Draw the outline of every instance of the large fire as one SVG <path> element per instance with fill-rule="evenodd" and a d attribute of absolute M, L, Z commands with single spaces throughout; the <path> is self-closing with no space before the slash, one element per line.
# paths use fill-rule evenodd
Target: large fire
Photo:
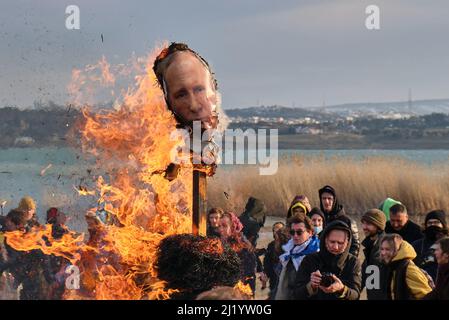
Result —
<path fill-rule="evenodd" d="M 98 218 L 98 211 L 105 213 L 108 218 L 98 225 L 97 236 L 84 243 L 84 237 L 73 232 L 66 234 L 60 239 L 53 239 L 49 225 L 25 234 L 21 232 L 13 232 L 7 235 L 7 242 L 15 249 L 24 251 L 39 249 L 44 253 L 64 257 L 79 268 L 81 275 L 81 286 L 79 290 L 66 290 L 64 298 L 69 299 L 166 299 L 177 290 L 166 289 L 165 283 L 157 278 L 157 274 L 153 266 L 159 242 L 166 236 L 178 233 L 188 233 L 192 231 L 192 163 L 186 163 L 181 166 L 175 180 L 165 178 L 165 171 L 171 162 L 171 152 L 177 147 L 182 147 L 183 140 L 171 140 L 170 135 L 176 126 L 176 121 L 166 106 L 162 91 L 156 84 L 156 78 L 151 68 L 159 48 L 143 60 L 138 58 L 131 66 L 142 73 L 135 76 L 135 84 L 123 94 L 112 110 L 95 111 L 83 106 L 84 121 L 81 131 L 81 144 L 83 152 L 95 156 L 97 163 L 109 176 L 97 176 L 95 191 L 81 186 L 75 188 L 81 196 L 95 197 L 97 207 L 90 209 L 88 215 Z M 72 81 L 69 87 L 79 104 L 83 98 L 82 93 L 93 94 L 92 82 L 108 87 L 112 86 L 118 78 L 110 70 L 115 70 L 120 74 L 130 75 L 129 67 L 113 69 L 103 57 L 99 64 L 87 66 L 85 70 L 73 70 Z M 246 292 L 251 289 L 238 283 L 238 288 Z"/>
<path fill-rule="evenodd" d="M 165 289 L 164 283 L 158 280 L 153 265 L 155 260 L 156 248 L 161 239 L 170 234 L 191 232 L 192 191 L 192 166 L 188 164 L 181 166 L 176 179 L 170 181 L 164 177 L 164 171 L 171 162 L 170 156 L 173 149 L 181 144 L 182 140 L 170 141 L 170 135 L 176 126 L 176 122 L 172 114 L 167 109 L 162 92 L 156 85 L 156 78 L 151 67 L 156 56 L 154 52 L 145 59 L 145 73 L 137 76 L 135 85 L 125 93 L 119 106 L 112 110 L 93 113 L 88 107 L 83 108 L 84 125 L 81 131 L 82 150 L 96 156 L 98 166 L 109 173 L 108 177 L 98 177 L 96 190 L 77 189 L 80 195 L 96 196 L 98 205 L 116 219 L 118 223 L 103 225 L 101 241 L 83 243 L 83 237 L 70 232 L 57 241 L 51 237 L 51 226 L 25 234 L 17 232 L 8 235 L 8 244 L 19 250 L 41 249 L 44 253 L 65 257 L 73 264 L 79 266 L 81 271 L 81 290 L 66 290 L 65 298 L 121 299 L 167 299 L 173 291 Z M 70 88 L 73 90 L 90 84 L 87 80 L 95 66 L 88 66 L 86 70 L 75 70 Z M 98 66 L 102 85 L 109 85 L 116 80 L 109 65 L 103 57 Z M 92 208 L 90 212 L 94 215 L 98 208 Z M 46 238 L 50 241 L 46 242 L 42 238 Z"/>

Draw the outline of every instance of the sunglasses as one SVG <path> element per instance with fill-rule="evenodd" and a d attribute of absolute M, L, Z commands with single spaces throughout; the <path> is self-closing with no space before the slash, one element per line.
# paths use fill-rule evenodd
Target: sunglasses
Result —
<path fill-rule="evenodd" d="M 296 234 L 300 236 L 306 231 L 300 230 L 291 230 L 289 231 L 290 235 L 294 236 Z"/>

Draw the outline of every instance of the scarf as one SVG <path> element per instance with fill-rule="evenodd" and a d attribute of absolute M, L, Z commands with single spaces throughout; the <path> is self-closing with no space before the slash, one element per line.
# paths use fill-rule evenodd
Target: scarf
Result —
<path fill-rule="evenodd" d="M 282 247 L 285 253 L 279 257 L 281 264 L 285 267 L 291 259 L 296 270 L 297 271 L 302 261 L 306 255 L 319 251 L 320 246 L 320 242 L 317 236 L 312 236 L 306 241 L 302 244 L 294 246 L 293 239 L 291 239 Z"/>

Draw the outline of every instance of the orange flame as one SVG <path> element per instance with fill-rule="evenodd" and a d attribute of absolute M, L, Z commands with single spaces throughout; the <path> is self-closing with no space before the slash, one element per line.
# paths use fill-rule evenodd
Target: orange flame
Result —
<path fill-rule="evenodd" d="M 156 259 L 157 247 L 163 237 L 173 234 L 191 232 L 192 190 L 192 164 L 188 163 L 181 166 L 177 178 L 171 181 L 167 180 L 163 173 L 171 162 L 171 151 L 181 146 L 182 141 L 170 139 L 170 135 L 176 126 L 176 121 L 166 105 L 162 92 L 156 85 L 156 78 L 152 70 L 153 62 L 160 48 L 145 59 L 136 60 L 144 63 L 145 74 L 137 74 L 135 87 L 128 89 L 119 108 L 95 113 L 85 107 L 83 111 L 85 123 L 81 131 L 82 150 L 97 157 L 97 165 L 111 174 L 108 178 L 98 177 L 96 191 L 90 191 L 83 187 L 75 188 L 80 195 L 98 195 L 98 205 L 103 207 L 104 211 L 116 218 L 118 223 L 106 223 L 100 227 L 102 236 L 100 240 L 91 238 L 87 244 L 79 245 L 83 238 L 69 234 L 58 240 L 51 238 L 51 227 L 26 235 L 16 232 L 8 235 L 8 243 L 14 248 L 21 250 L 41 249 L 44 253 L 60 255 L 81 267 L 81 290 L 66 290 L 65 299 L 167 299 L 176 291 L 165 288 L 165 282 L 158 279 L 153 265 Z M 117 79 L 110 71 L 115 69 L 103 57 L 98 66 L 104 79 L 103 85 L 111 84 Z M 74 70 L 71 89 L 76 90 L 86 85 L 89 78 L 80 70 Z M 99 208 L 92 208 L 88 213 L 94 217 Z M 50 238 L 51 245 L 46 244 L 42 237 Z M 93 72 L 93 66 L 88 66 L 85 72 Z"/>
<path fill-rule="evenodd" d="M 39 249 L 44 253 L 48 255 L 52 254 L 57 256 L 64 257 L 72 263 L 76 263 L 80 257 L 80 249 L 87 250 L 98 250 L 95 248 L 83 245 L 84 235 L 82 234 L 78 235 L 72 231 L 63 235 L 61 239 L 54 239 L 52 235 L 52 225 L 47 225 L 40 228 L 33 228 L 30 232 L 16 231 L 6 232 L 5 235 L 7 244 L 19 251 L 27 251 Z"/>
<path fill-rule="evenodd" d="M 249 284 L 244 285 L 242 281 L 239 281 L 234 287 L 235 290 L 239 290 L 242 294 L 246 296 L 251 297 L 253 296 L 253 292 Z"/>

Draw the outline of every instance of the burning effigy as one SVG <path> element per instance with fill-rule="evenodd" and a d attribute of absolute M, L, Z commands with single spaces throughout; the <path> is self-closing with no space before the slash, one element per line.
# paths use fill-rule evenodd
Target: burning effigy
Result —
<path fill-rule="evenodd" d="M 174 43 L 157 49 L 147 57 L 137 59 L 129 66 L 112 67 L 104 58 L 96 65 L 87 66 L 85 70 L 74 70 L 69 88 L 77 104 L 82 106 L 83 118 L 76 136 L 83 153 L 95 157 L 96 166 L 106 173 L 95 177 L 95 188 L 76 188 L 80 196 L 90 197 L 95 205 L 85 214 L 89 236 L 87 242 L 84 235 L 69 230 L 59 237 L 53 235 L 51 225 L 36 227 L 27 232 L 18 230 L 6 234 L 7 244 L 18 251 L 40 250 L 44 254 L 62 258 L 79 271 L 79 285 L 67 286 L 63 294 L 63 299 L 167 299 L 181 290 L 172 284 L 177 282 L 169 275 L 172 270 L 165 268 L 160 249 L 170 247 L 169 242 L 160 243 L 164 238 L 180 234 L 193 233 L 197 235 L 205 233 L 206 188 L 206 177 L 214 174 L 216 165 L 215 161 L 204 163 L 202 154 L 196 154 L 186 145 L 186 139 L 172 134 L 177 128 L 191 132 L 195 121 L 200 122 L 201 132 L 226 124 L 220 111 L 220 99 L 215 78 L 206 61 L 186 45 Z M 133 74 L 129 69 L 134 69 L 134 85 L 120 92 L 120 99 L 116 98 L 112 109 L 93 109 L 83 94 L 94 94 L 96 84 L 108 88 L 113 86 L 120 76 Z M 217 240 L 211 242 L 197 238 L 199 245 L 191 246 L 197 254 L 212 250 L 207 261 L 235 267 L 235 256 Z M 226 277 L 215 284 L 242 286 L 236 282 L 236 274 L 228 272 Z M 191 289 L 196 292 L 212 289 L 211 282 Z M 194 83 L 185 76 L 192 72 L 200 84 Z M 208 149 L 208 156 L 214 158 L 214 145 Z M 192 238 L 184 236 L 184 242 Z M 204 144 L 210 145 L 211 139 Z"/>

